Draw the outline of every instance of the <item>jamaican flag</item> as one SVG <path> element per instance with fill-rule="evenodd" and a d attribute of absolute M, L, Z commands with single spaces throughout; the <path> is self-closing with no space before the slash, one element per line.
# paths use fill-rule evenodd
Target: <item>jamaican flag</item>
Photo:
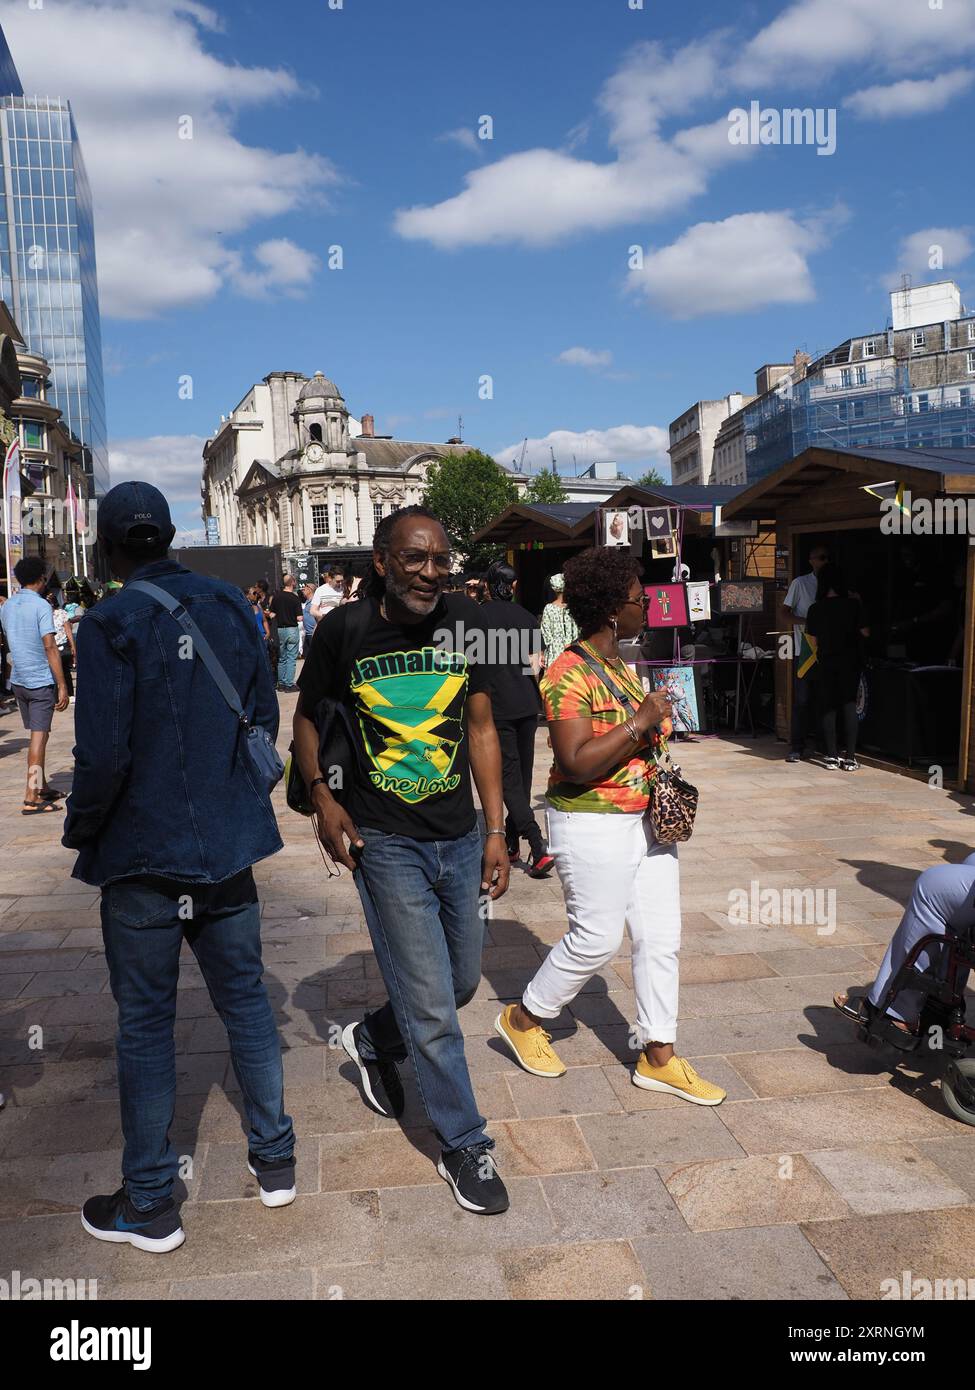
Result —
<path fill-rule="evenodd" d="M 800 679 L 806 676 L 816 662 L 817 658 L 816 651 L 816 638 L 803 630 L 801 639 L 800 648 L 797 656 L 796 675 Z"/>

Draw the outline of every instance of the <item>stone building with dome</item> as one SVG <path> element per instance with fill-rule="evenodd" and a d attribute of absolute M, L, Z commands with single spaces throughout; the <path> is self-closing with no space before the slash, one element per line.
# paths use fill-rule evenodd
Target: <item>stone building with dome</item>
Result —
<path fill-rule="evenodd" d="M 354 420 L 337 385 L 318 371 L 311 377 L 295 372 L 271 372 L 251 389 L 205 444 L 203 452 L 202 507 L 210 543 L 280 545 L 285 562 L 297 573 L 313 556 L 320 572 L 328 563 L 353 561 L 370 555 L 374 531 L 381 518 L 393 509 L 420 501 L 430 464 L 451 453 L 465 453 L 467 445 L 397 440 L 375 435 L 372 415 Z"/>

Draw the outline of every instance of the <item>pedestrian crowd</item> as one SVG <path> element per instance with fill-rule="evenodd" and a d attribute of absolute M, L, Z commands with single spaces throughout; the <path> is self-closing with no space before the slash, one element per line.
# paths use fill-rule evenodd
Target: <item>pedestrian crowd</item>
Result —
<path fill-rule="evenodd" d="M 174 1030 L 182 942 L 192 949 L 226 1031 L 246 1115 L 246 1164 L 269 1208 L 295 1200 L 300 1152 L 285 1100 L 280 1041 L 262 972 L 259 905 L 252 866 L 283 848 L 271 794 L 284 769 L 276 753 L 281 691 L 295 693 L 287 801 L 308 810 L 325 860 L 351 872 L 388 998 L 341 1033 L 365 1105 L 386 1118 L 404 1114 L 403 1070 L 410 1068 L 440 1149 L 437 1171 L 464 1212 L 503 1213 L 510 1201 L 471 1078 L 458 1014 L 478 990 L 486 922 L 519 866 L 534 880 L 557 872 L 565 899 L 566 932 L 494 1023 L 503 1047 L 540 1084 L 566 1075 L 552 1031 L 563 1011 L 631 938 L 635 1001 L 633 1085 L 697 1105 L 718 1106 L 726 1095 L 676 1050 L 681 918 L 678 842 L 690 833 L 696 796 L 669 761 L 670 706 L 666 693 L 647 693 L 619 649 L 645 627 L 647 599 L 637 561 L 624 549 L 583 550 L 550 579 L 552 597 L 540 619 L 518 602 L 518 574 L 504 561 L 457 580 L 450 540 L 436 515 L 412 505 L 384 517 L 376 529 L 370 569 L 355 583 L 334 569 L 316 587 L 287 576 L 243 590 L 184 568 L 168 554 L 174 531 L 167 500 L 149 483 L 113 487 L 98 509 L 99 538 L 119 589 L 87 610 L 76 628 L 67 605 L 44 597 L 49 575 L 37 559 L 17 564 L 18 590 L 0 609 L 15 699 L 30 737 L 24 814 L 56 814 L 59 792 L 46 781 L 44 757 L 53 712 L 68 708 L 68 655 L 76 665 L 75 765 L 62 842 L 77 853 L 73 876 L 99 889 L 106 958 L 118 1013 L 117 1064 L 123 1138 L 122 1186 L 86 1200 L 81 1219 L 89 1235 L 155 1252 L 173 1250 L 185 1239 L 174 1191 L 179 1161 L 171 1138 L 176 1090 Z M 543 809 L 532 798 L 533 756 L 546 727 L 552 757 Z M 925 896 L 901 929 L 909 943 L 937 914 Z M 827 573 L 818 584 L 824 604 L 844 601 L 841 579 Z M 814 623 L 826 635 L 832 613 Z"/>

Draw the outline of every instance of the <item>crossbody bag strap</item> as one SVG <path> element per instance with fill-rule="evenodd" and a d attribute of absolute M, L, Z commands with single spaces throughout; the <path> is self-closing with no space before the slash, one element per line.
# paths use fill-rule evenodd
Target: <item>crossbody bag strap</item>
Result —
<path fill-rule="evenodd" d="M 578 643 L 574 643 L 567 649 L 581 657 L 590 667 L 612 694 L 629 714 L 636 714 L 636 709 L 629 695 L 618 685 L 609 671 Z"/>
<path fill-rule="evenodd" d="M 146 593 L 167 609 L 191 639 L 194 654 L 198 655 L 213 679 L 223 697 L 242 725 L 248 727 L 249 721 L 236 690 L 207 640 L 182 603 L 161 587 L 144 580 L 130 581 L 126 588 Z"/>

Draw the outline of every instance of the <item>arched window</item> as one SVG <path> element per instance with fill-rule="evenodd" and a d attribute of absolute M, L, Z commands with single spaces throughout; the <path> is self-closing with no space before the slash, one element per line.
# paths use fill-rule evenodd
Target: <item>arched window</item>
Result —
<path fill-rule="evenodd" d="M 309 426 L 309 434 L 312 441 L 323 442 L 322 433 L 322 428 L 320 424 L 314 423 Z"/>

